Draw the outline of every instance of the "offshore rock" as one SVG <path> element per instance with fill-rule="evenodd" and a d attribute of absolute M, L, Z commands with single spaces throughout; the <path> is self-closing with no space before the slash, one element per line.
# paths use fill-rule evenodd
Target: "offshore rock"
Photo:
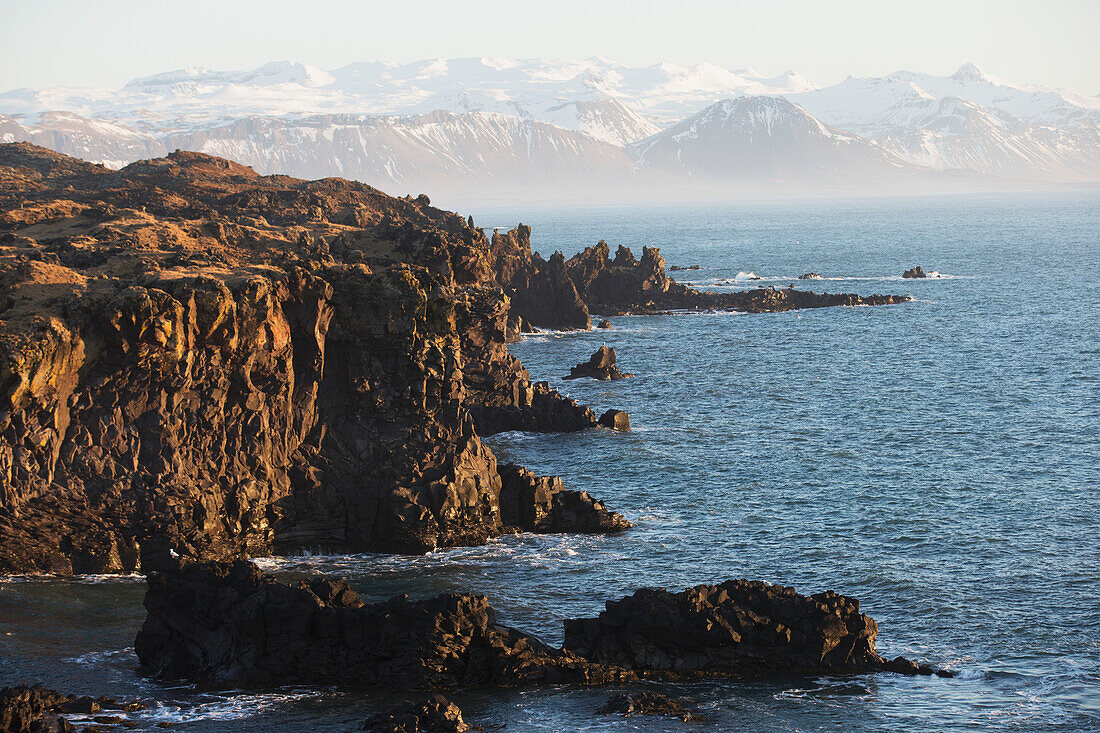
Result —
<path fill-rule="evenodd" d="M 624 411 L 611 409 L 602 414 L 598 422 L 600 426 L 619 431 L 627 432 L 631 430 L 629 414 Z"/>
<path fill-rule="evenodd" d="M 921 266 L 917 266 L 904 272 L 902 277 L 908 279 L 918 279 L 927 278 L 928 276 Z"/>
<path fill-rule="evenodd" d="M 822 280 L 824 277 L 817 273 L 811 272 L 799 276 L 798 280 Z"/>
<path fill-rule="evenodd" d="M 622 693 L 611 697 L 598 712 L 608 714 L 619 714 L 625 716 L 639 715 L 656 716 L 665 716 L 678 718 L 684 722 L 705 722 L 707 718 L 685 708 L 683 704 L 673 699 L 661 694 L 649 692 L 634 692 L 632 693 Z"/>
<path fill-rule="evenodd" d="M 754 675 L 772 673 L 859 673 L 884 670 L 910 674 L 929 674 L 933 671 L 902 660 L 886 661 L 874 651 L 878 628 L 874 620 L 859 612 L 859 601 L 829 592 L 804 597 L 791 588 L 744 580 L 731 580 L 716 586 L 700 585 L 675 594 L 663 589 L 643 589 L 617 602 L 608 602 L 600 617 L 565 621 L 565 648 L 593 661 L 646 672 Z"/>
<path fill-rule="evenodd" d="M 307 547 L 344 551 L 422 552 L 436 547 L 480 543 L 501 533 L 498 466 L 478 434 L 502 429 L 571 430 L 594 426 L 595 414 L 546 386 L 535 385 L 506 346 L 510 305 L 496 278 L 489 240 L 460 216 L 431 207 L 426 197 L 395 199 L 363 184 L 333 179 L 312 182 L 264 175 L 226 160 L 186 151 L 112 171 L 26 144 L 0 145 L 0 402 L 0 572 L 101 573 L 156 569 L 172 553 L 206 559 L 228 559 Z"/>
<path fill-rule="evenodd" d="M 372 733 L 464 733 L 472 728 L 464 722 L 459 707 L 442 695 L 435 694 L 425 701 L 417 704 L 408 701 L 385 713 L 381 713 L 371 716 L 360 729 Z"/>
<path fill-rule="evenodd" d="M 604 319 L 599 322 L 596 328 L 605 329 L 609 329 L 614 328 L 610 320 Z"/>
<path fill-rule="evenodd" d="M 697 271 L 702 269 L 701 265 L 696 264 L 694 265 L 685 266 L 681 266 L 673 265 L 668 267 L 668 271 Z"/>
<path fill-rule="evenodd" d="M 613 380 L 633 377 L 633 374 L 621 372 L 617 366 L 617 359 L 615 349 L 602 345 L 590 358 L 588 362 L 581 363 L 571 369 L 570 375 L 562 379 L 592 378 L 599 380 Z"/>
<path fill-rule="evenodd" d="M 632 525 L 618 513 L 609 510 L 599 501 L 582 492 L 565 490 L 560 478 L 538 476 L 524 468 L 511 464 L 499 467 L 502 480 L 501 501 L 502 518 L 505 524 L 526 531 L 542 533 L 615 533 L 629 529 Z"/>
<path fill-rule="evenodd" d="M 160 679 L 180 678 L 214 686 L 309 685 L 347 684 L 392 689 L 434 689 L 479 686 L 515 686 L 542 683 L 598 684 L 634 678 L 634 674 L 591 663 L 571 653 L 550 648 L 533 637 L 497 624 L 494 611 L 483 595 L 450 594 L 413 602 L 403 595 L 382 603 L 365 604 L 345 581 L 320 577 L 294 584 L 280 582 L 246 561 L 197 563 L 180 560 L 149 576 L 145 604 L 148 614 L 134 644 L 142 669 Z"/>

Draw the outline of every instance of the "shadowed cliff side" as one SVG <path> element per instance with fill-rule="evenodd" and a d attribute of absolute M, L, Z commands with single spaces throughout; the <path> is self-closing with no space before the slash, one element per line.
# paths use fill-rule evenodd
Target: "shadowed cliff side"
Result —
<path fill-rule="evenodd" d="M 509 306 L 489 264 L 489 241 L 469 221 L 431 207 L 426 197 L 395 199 L 362 184 L 335 179 L 307 182 L 281 176 L 262 177 L 245 167 L 206 155 L 179 152 L 114 172 L 26 144 L 0 145 L 0 561 L 0 572 L 110 572 L 156 568 L 172 552 L 200 558 L 232 558 L 306 546 L 335 550 L 424 551 L 438 546 L 477 543 L 510 530 L 501 517 L 501 480 L 495 458 L 478 437 L 479 418 L 491 429 L 578 429 L 595 423 L 590 411 L 531 381 L 505 344 Z M 606 511 L 581 491 L 567 501 L 540 500 L 569 514 L 520 529 L 570 531 L 580 501 Z M 622 529 L 611 521 L 596 531 Z"/>

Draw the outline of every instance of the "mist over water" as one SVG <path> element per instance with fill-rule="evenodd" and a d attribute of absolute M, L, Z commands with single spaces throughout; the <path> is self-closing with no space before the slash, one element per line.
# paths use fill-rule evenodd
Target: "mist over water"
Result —
<path fill-rule="evenodd" d="M 487 594 L 505 622 L 560 644 L 562 618 L 597 614 L 604 604 L 643 586 L 679 587 L 743 576 L 793 586 L 806 593 L 830 589 L 856 597 L 880 625 L 879 649 L 886 657 L 901 654 L 960 672 L 955 680 L 881 675 L 644 685 L 688 701 L 713 720 L 699 730 L 1094 731 L 1100 726 L 1100 191 L 1068 193 L 661 209 L 473 211 L 479 226 L 532 225 L 535 249 L 572 254 L 602 238 L 615 246 L 659 246 L 669 264 L 702 266 L 672 276 L 715 290 L 787 285 L 836 292 L 912 294 L 914 303 L 756 315 L 714 314 L 614 318 L 612 331 L 537 334 L 511 347 L 531 372 L 596 410 L 627 409 L 635 430 L 551 435 L 505 434 L 488 439 L 501 461 L 513 460 L 598 496 L 639 526 L 618 537 L 522 535 L 419 557 L 365 555 L 260 560 L 261 567 L 292 577 L 317 571 L 345 575 L 367 600 L 465 590 Z M 132 640 L 144 616 L 140 578 L 114 579 L 10 579 L 0 583 L 0 684 L 35 680 L 68 692 L 155 698 L 153 710 L 132 715 L 143 730 L 162 720 L 186 724 L 185 730 L 352 731 L 370 711 L 405 697 L 326 689 L 217 693 L 154 684 L 136 675 Z M 512 731 L 685 730 L 679 720 L 616 718 L 594 714 L 611 691 L 562 687 L 517 691 L 469 691 L 452 695 L 472 724 Z M 614 382 L 559 380 L 603 342 L 617 348 L 620 366 L 638 377 Z M 901 281 L 901 272 L 917 264 L 944 277 Z M 794 280 L 808 271 L 822 274 L 821 281 Z"/>

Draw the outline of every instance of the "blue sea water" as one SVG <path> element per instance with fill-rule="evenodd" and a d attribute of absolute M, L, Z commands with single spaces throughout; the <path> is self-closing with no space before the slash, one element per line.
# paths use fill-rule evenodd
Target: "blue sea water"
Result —
<path fill-rule="evenodd" d="M 610 690 L 566 688 L 455 693 L 469 723 L 511 731 L 818 731 L 1098 731 L 1100 715 L 1100 191 L 966 197 L 747 204 L 669 209 L 474 211 L 478 225 L 509 227 L 520 221 L 533 226 L 535 249 L 572 254 L 603 237 L 614 246 L 658 246 L 670 264 L 702 266 L 674 277 L 715 291 L 770 285 L 845 292 L 911 294 L 913 303 L 875 308 L 837 308 L 762 315 L 698 314 L 613 318 L 613 331 L 536 334 L 511 347 L 533 374 L 596 409 L 625 408 L 633 420 L 630 434 L 599 430 L 559 435 L 505 434 L 488 439 L 501 460 L 513 460 L 603 498 L 638 526 L 617 537 L 519 536 L 415 558 L 372 555 L 267 559 L 260 564 L 287 575 L 317 572 L 344 574 L 367 599 L 457 591 L 485 592 L 507 623 L 560 643 L 562 618 L 596 614 L 606 602 L 648 585 L 673 588 L 743 576 L 791 586 L 808 593 L 829 589 L 856 597 L 880 625 L 879 649 L 956 670 L 956 679 L 889 675 L 640 685 L 683 698 L 711 719 L 701 727 L 664 719 L 616 718 L 595 713 Z M 144 616 L 142 579 L 8 579 L 0 584 L 0 684 L 33 679 L 67 691 L 152 698 L 153 709 L 133 716 L 143 730 L 167 719 L 192 730 L 347 731 L 392 699 L 332 689 L 288 689 L 263 693 L 209 693 L 151 683 L 136 674 L 131 641 Z M 558 379 L 603 343 L 616 347 L 621 368 L 638 376 L 615 382 Z M 902 281 L 900 273 L 916 264 L 943 277 Z M 795 281 L 812 270 L 825 280 Z"/>

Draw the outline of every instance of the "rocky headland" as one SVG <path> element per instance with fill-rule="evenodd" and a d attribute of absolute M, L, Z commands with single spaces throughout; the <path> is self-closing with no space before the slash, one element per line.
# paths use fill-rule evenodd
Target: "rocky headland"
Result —
<path fill-rule="evenodd" d="M 480 543 L 515 528 L 502 515 L 502 470 L 480 436 L 506 430 L 571 431 L 596 426 L 596 414 L 543 383 L 534 383 L 506 344 L 526 327 L 590 328 L 592 310 L 608 315 L 690 308 L 731 308 L 750 311 L 899 302 L 907 298 L 764 290 L 716 295 L 697 292 L 668 278 L 659 250 L 646 248 L 640 261 L 621 246 L 613 261 L 604 242 L 567 260 L 559 253 L 544 261 L 530 246 L 529 227 L 487 237 L 471 220 L 432 207 L 427 196 L 395 198 L 358 182 L 261 176 L 249 168 L 204 154 L 180 152 L 113 171 L 21 142 L 0 147 L 0 572 L 98 573 L 156 569 L 175 555 L 222 560 L 311 548 L 339 551 L 423 552 L 436 547 Z M 608 526 L 602 505 L 581 491 L 549 501 L 601 532 Z"/>

